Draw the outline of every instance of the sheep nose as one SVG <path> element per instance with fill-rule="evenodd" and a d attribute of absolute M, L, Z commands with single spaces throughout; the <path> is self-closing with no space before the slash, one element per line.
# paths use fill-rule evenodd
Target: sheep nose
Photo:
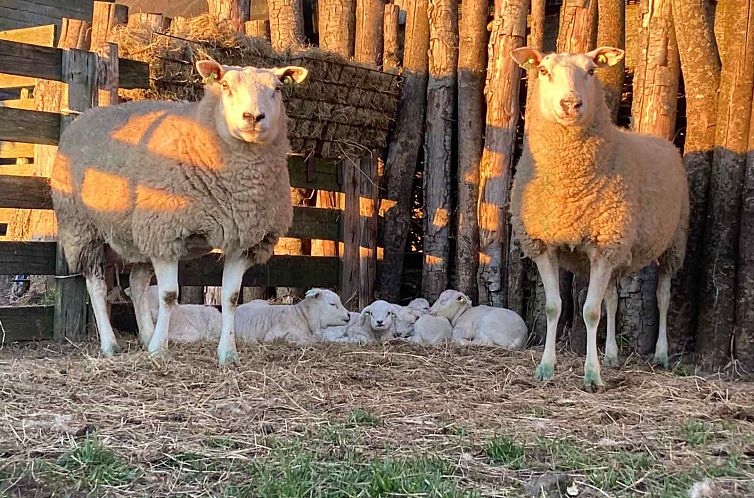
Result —
<path fill-rule="evenodd" d="M 378 320 L 376 321 L 377 325 L 383 325 L 383 321 L 382 320 Z"/>
<path fill-rule="evenodd" d="M 577 98 L 572 97 L 572 98 L 563 99 L 559 102 L 562 108 L 566 115 L 572 115 L 577 114 L 581 108 L 583 104 L 582 100 Z"/>
<path fill-rule="evenodd" d="M 243 119 L 250 122 L 254 123 L 258 123 L 265 118 L 265 114 L 261 113 L 255 116 L 251 113 L 247 112 L 243 112 Z"/>

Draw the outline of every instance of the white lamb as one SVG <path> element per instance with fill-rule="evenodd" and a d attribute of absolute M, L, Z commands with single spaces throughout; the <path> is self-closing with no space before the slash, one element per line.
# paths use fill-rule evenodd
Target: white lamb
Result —
<path fill-rule="evenodd" d="M 344 325 L 348 323 L 350 318 L 349 312 L 344 308 L 337 294 L 329 290 L 315 288 L 307 291 L 303 300 L 293 305 L 275 305 L 238 308 L 235 325 L 237 339 L 244 341 L 268 342 L 276 340 L 284 340 L 298 344 L 307 344 L 322 340 L 325 328 L 332 326 Z"/>
<path fill-rule="evenodd" d="M 405 307 L 395 304 L 391 305 L 396 316 L 394 320 L 396 337 L 407 339 L 413 335 L 415 324 L 420 317 L 429 313 L 430 306 L 428 301 L 423 298 L 417 298 L 408 303 Z"/>
<path fill-rule="evenodd" d="M 431 307 L 431 313 L 447 318 L 453 327 L 452 334 L 452 341 L 462 344 L 469 344 L 494 345 L 510 349 L 520 349 L 525 346 L 528 338 L 528 332 L 524 320 L 512 310 L 487 306 L 481 306 L 473 307 L 470 299 L 464 294 L 455 290 L 447 290 L 442 292 L 438 299 Z"/>
<path fill-rule="evenodd" d="M 437 345 L 451 340 L 453 331 L 453 328 L 449 320 L 443 316 L 426 314 L 418 318 L 413 327 L 413 334 L 406 338 L 408 341 L 421 344 L 430 345 Z"/>
<path fill-rule="evenodd" d="M 219 364 L 237 363 L 233 324 L 243 273 L 252 265 L 267 262 L 278 239 L 286 233 L 292 221 L 287 155 L 290 151 L 281 86 L 304 81 L 308 70 L 298 67 L 264 69 L 224 66 L 212 60 L 201 60 L 195 66 L 208 83 L 201 102 L 136 101 L 87 111 L 70 125 L 61 136 L 51 180 L 53 202 L 59 225 L 59 239 L 71 269 L 84 275 L 94 311 L 103 353 L 110 357 L 117 347 L 106 309 L 106 285 L 103 278 L 106 244 L 127 262 L 134 263 L 131 278 L 132 295 L 141 339 L 151 354 L 160 355 L 166 351 L 170 318 L 178 299 L 178 261 L 198 257 L 220 248 L 225 258 L 222 285 L 222 330 L 218 348 Z M 150 263 L 156 275 L 160 296 L 160 310 L 156 328 L 150 320 L 146 292 L 151 276 Z"/>

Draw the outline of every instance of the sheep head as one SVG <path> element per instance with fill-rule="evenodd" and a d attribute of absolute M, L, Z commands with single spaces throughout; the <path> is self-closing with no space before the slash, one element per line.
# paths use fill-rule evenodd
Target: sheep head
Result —
<path fill-rule="evenodd" d="M 460 291 L 449 289 L 442 292 L 430 309 L 431 314 L 444 317 L 453 323 L 456 318 L 472 305 L 470 298 Z"/>
<path fill-rule="evenodd" d="M 601 47 L 585 54 L 555 53 L 545 55 L 535 49 L 528 47 L 522 47 L 512 51 L 511 55 L 518 64 L 529 71 L 537 71 L 538 101 L 538 110 L 543 118 L 567 126 L 580 126 L 590 122 L 604 100 L 602 87 L 594 76 L 595 69 L 614 65 L 624 58 L 624 51 L 613 47 Z"/>
<path fill-rule="evenodd" d="M 368 319 L 371 330 L 381 335 L 385 335 L 394 331 L 396 314 L 391 304 L 381 300 L 377 300 L 362 310 L 360 317 L 360 323 L 363 327 Z"/>
<path fill-rule="evenodd" d="M 306 68 L 291 66 L 281 68 L 265 69 L 251 67 L 225 66 L 213 60 L 201 60 L 196 63 L 197 69 L 205 81 L 208 92 L 219 92 L 220 99 L 216 111 L 217 131 L 226 138 L 231 138 L 251 143 L 265 144 L 274 141 L 285 128 L 285 113 L 281 91 L 284 85 L 298 84 L 305 80 L 308 73 Z"/>
<path fill-rule="evenodd" d="M 350 314 L 342 304 L 338 295 L 330 290 L 317 288 L 313 288 L 306 292 L 305 296 L 304 303 L 308 309 L 309 319 L 315 319 L 318 323 L 317 329 L 333 326 L 339 326 L 348 324 L 350 320 Z"/>

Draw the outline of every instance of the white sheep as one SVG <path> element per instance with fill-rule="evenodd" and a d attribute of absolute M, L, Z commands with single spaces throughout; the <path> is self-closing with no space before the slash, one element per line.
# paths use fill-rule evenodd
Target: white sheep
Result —
<path fill-rule="evenodd" d="M 362 310 L 359 321 L 359 328 L 361 332 L 361 336 L 365 337 L 369 342 L 384 342 L 396 338 L 396 323 L 397 314 L 394 305 L 383 300 L 376 300 Z"/>
<path fill-rule="evenodd" d="M 430 313 L 444 317 L 449 320 L 452 327 L 452 341 L 464 344 L 494 345 L 510 349 L 520 349 L 525 347 L 528 337 L 528 333 L 526 325 L 522 318 L 512 310 L 487 306 L 479 306 L 473 307 L 470 299 L 464 294 L 455 290 L 447 290 L 442 292 L 430 309 Z"/>
<path fill-rule="evenodd" d="M 395 333 L 396 337 L 405 339 L 411 337 L 414 331 L 414 325 L 420 317 L 429 313 L 430 306 L 428 301 L 423 298 L 417 298 L 408 303 L 405 307 L 395 304 L 391 304 L 395 315 L 394 323 L 395 325 Z"/>
<path fill-rule="evenodd" d="M 71 269 L 84 274 L 105 356 L 113 355 L 117 345 L 107 314 L 104 274 L 105 246 L 109 246 L 126 262 L 134 263 L 130 279 L 140 338 L 151 354 L 160 355 L 166 351 L 171 312 L 178 300 L 178 261 L 198 257 L 220 248 L 224 256 L 222 287 L 222 332 L 218 347 L 219 364 L 238 362 L 233 331 L 234 316 L 243 274 L 249 266 L 267 262 L 278 239 L 287 232 L 292 220 L 287 155 L 290 151 L 281 88 L 284 83 L 299 83 L 306 78 L 307 70 L 299 67 L 264 69 L 224 66 L 212 60 L 200 60 L 195 66 L 208 83 L 201 102 L 137 101 L 85 111 L 61 136 L 51 179 L 52 197 L 59 225 L 59 239 Z M 151 322 L 145 295 L 151 276 L 150 263 L 156 275 L 160 296 L 160 312 L 156 327 Z"/>
<path fill-rule="evenodd" d="M 547 334 L 544 354 L 536 372 L 536 379 L 545 380 L 554 377 L 556 329 L 561 310 L 558 273 L 561 266 L 575 273 L 589 276 L 589 285 L 583 313 L 587 331 L 587 353 L 584 368 L 584 384 L 587 389 L 602 388 L 597 345 L 597 330 L 603 297 L 607 304 L 608 334 L 606 345 L 606 363 L 617 364 L 617 345 L 615 339 L 616 281 L 654 261 L 660 265 L 657 296 L 660 312 L 659 334 L 655 352 L 655 361 L 667 365 L 667 336 L 666 327 L 672 275 L 681 267 L 685 254 L 689 206 L 687 179 L 679 151 L 665 139 L 621 130 L 613 124 L 605 102 L 603 88 L 594 74 L 595 69 L 616 64 L 624 57 L 624 50 L 604 46 L 584 54 L 543 54 L 530 47 L 514 49 L 511 56 L 520 65 L 539 73 L 534 84 L 523 152 L 517 167 L 511 197 L 512 228 L 524 254 L 535 261 L 543 282 L 546 295 Z"/>
<path fill-rule="evenodd" d="M 449 320 L 443 316 L 427 314 L 424 314 L 417 319 L 413 326 L 413 333 L 406 339 L 411 342 L 428 345 L 437 345 L 452 339 L 453 328 Z"/>
<path fill-rule="evenodd" d="M 275 305 L 238 308 L 235 323 L 236 335 L 239 340 L 248 341 L 270 342 L 276 340 L 284 340 L 298 344 L 307 344 L 322 340 L 326 328 L 331 326 L 346 325 L 350 318 L 349 312 L 344 308 L 337 294 L 329 290 L 315 288 L 307 291 L 303 300 L 293 305 Z"/>
<path fill-rule="evenodd" d="M 360 318 L 360 313 L 354 312 L 349 312 L 349 321 L 347 324 L 327 327 L 323 329 L 323 340 L 329 342 L 360 342 L 360 338 L 349 335 L 349 333 L 358 330 L 358 325 Z"/>

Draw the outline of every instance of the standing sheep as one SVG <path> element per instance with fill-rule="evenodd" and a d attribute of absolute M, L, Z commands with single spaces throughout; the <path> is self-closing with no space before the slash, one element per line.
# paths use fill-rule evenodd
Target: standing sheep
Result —
<path fill-rule="evenodd" d="M 284 83 L 298 83 L 306 79 L 307 69 L 297 67 L 262 69 L 224 66 L 212 60 L 201 60 L 195 66 L 208 83 L 201 102 L 140 101 L 89 110 L 62 133 L 52 175 L 52 199 L 59 223 L 59 239 L 71 268 L 84 274 L 100 336 L 102 353 L 110 357 L 117 347 L 105 306 L 106 286 L 103 276 L 105 245 L 109 245 L 123 260 L 133 263 L 131 286 L 140 337 L 151 354 L 162 355 L 167 347 L 169 320 L 178 295 L 178 262 L 221 249 L 225 257 L 222 284 L 222 330 L 218 348 L 219 364 L 238 362 L 233 323 L 242 277 L 249 265 L 266 263 L 278 238 L 285 234 L 292 221 L 287 155 L 290 151 L 281 88 Z M 151 277 L 150 262 L 156 275 L 160 296 L 160 310 L 156 328 L 149 319 L 146 291 Z"/>
<path fill-rule="evenodd" d="M 624 131 L 612 124 L 600 82 L 594 75 L 595 68 L 613 66 L 625 56 L 621 49 L 603 47 L 584 54 L 543 54 L 531 47 L 513 50 L 512 56 L 519 65 L 538 72 L 533 92 L 523 154 L 517 166 L 511 200 L 512 226 L 523 252 L 537 264 L 546 294 L 547 335 L 544 353 L 536 372 L 536 379 L 545 380 L 554 377 L 556 329 L 561 310 L 558 276 L 560 266 L 578 274 L 589 274 L 589 286 L 583 312 L 587 333 L 587 352 L 584 369 L 584 384 L 587 389 L 602 388 L 597 346 L 597 331 L 603 297 L 607 304 L 608 332 L 605 363 L 616 364 L 618 351 L 615 339 L 615 314 L 617 307 L 616 281 L 656 260 L 659 265 L 658 299 L 660 323 L 654 361 L 667 365 L 667 344 L 666 329 L 671 277 L 681 266 L 685 253 L 689 206 L 687 181 L 680 154 L 673 144 L 661 138 Z"/>
<path fill-rule="evenodd" d="M 449 289 L 442 292 L 430 310 L 431 314 L 446 318 L 452 326 L 452 341 L 463 344 L 494 345 L 510 349 L 520 349 L 525 346 L 528 338 L 528 333 L 526 325 L 522 318 L 515 312 L 508 309 L 492 307 L 484 305 L 473 307 L 470 298 L 461 292 Z"/>

